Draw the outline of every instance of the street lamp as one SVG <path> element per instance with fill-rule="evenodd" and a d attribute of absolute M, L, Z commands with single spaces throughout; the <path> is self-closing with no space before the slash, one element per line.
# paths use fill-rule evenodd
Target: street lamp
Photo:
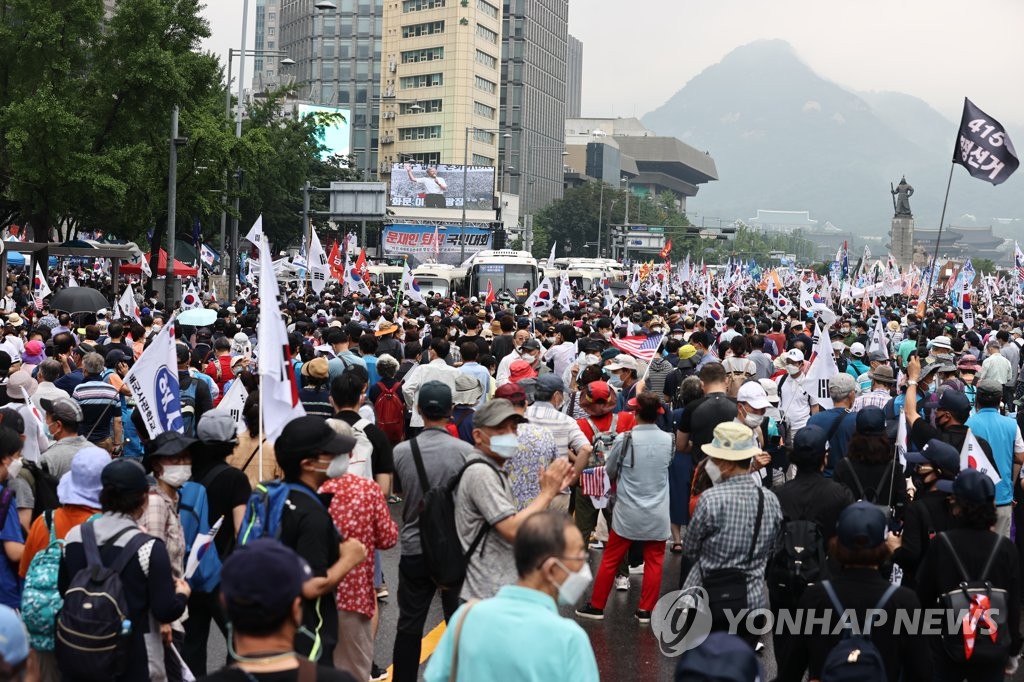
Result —
<path fill-rule="evenodd" d="M 466 214 L 468 169 L 469 151 L 469 140 L 470 132 L 480 132 L 499 133 L 502 129 L 493 129 L 477 128 L 469 125 L 465 130 L 464 157 L 463 169 L 462 206 L 462 213 L 460 229 L 460 263 L 465 261 L 465 240 Z"/>
<path fill-rule="evenodd" d="M 625 186 L 626 193 L 625 200 L 625 207 L 624 224 L 629 225 L 629 200 L 630 196 L 629 183 L 629 177 L 625 175 L 621 176 L 621 181 Z"/>

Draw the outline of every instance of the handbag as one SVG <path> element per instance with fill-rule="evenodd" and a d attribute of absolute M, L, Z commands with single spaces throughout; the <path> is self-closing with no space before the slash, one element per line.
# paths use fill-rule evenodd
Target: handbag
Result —
<path fill-rule="evenodd" d="M 726 612 L 736 613 L 748 608 L 747 570 L 739 568 L 722 568 L 702 573 L 702 585 L 707 594 L 712 620 L 712 629 L 727 626 L 728 620 L 725 616 Z M 764 507 L 764 492 L 758 487 L 758 504 L 752 540 L 746 558 L 746 564 L 750 564 L 753 560 L 754 553 L 761 529 Z"/>

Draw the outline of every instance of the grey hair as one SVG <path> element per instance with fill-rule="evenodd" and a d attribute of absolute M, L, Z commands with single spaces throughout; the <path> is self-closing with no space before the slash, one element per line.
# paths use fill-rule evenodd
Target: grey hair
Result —
<path fill-rule="evenodd" d="M 852 393 L 856 392 L 858 387 L 854 378 L 845 372 L 834 376 L 829 381 L 829 392 L 830 398 L 834 401 L 844 400 Z"/>
<path fill-rule="evenodd" d="M 381 377 L 388 378 L 393 378 L 397 372 L 399 365 L 398 360 L 389 354 L 386 353 L 379 356 L 377 360 L 377 370 Z"/>
<path fill-rule="evenodd" d="M 103 356 L 95 352 L 91 352 L 84 355 L 82 362 L 83 368 L 86 374 L 93 375 L 100 374 L 105 368 L 105 364 Z"/>

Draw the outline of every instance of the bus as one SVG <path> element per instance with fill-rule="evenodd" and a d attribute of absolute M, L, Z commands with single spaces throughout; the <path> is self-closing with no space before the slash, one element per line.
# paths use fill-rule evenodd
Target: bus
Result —
<path fill-rule="evenodd" d="M 521 303 L 537 288 L 539 281 L 539 270 L 537 262 L 529 252 L 509 249 L 485 250 L 474 255 L 465 262 L 465 289 L 468 296 L 486 297 L 489 281 L 497 297 L 512 298 Z"/>
<path fill-rule="evenodd" d="M 422 264 L 411 271 L 422 293 L 425 297 L 433 293 L 440 294 L 442 298 L 447 298 L 458 292 L 464 274 L 462 269 L 456 266 L 443 264 Z"/>

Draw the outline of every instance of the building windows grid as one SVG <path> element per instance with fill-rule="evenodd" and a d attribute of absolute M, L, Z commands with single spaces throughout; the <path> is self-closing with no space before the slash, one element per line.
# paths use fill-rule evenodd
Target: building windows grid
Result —
<path fill-rule="evenodd" d="M 432 74 L 424 74 L 413 76 L 400 77 L 400 85 L 402 89 L 409 89 L 438 86 L 443 85 L 443 74 L 439 73 Z"/>
<path fill-rule="evenodd" d="M 419 62 L 440 60 L 444 59 L 444 47 L 434 47 L 425 49 L 404 51 L 400 54 L 402 63 L 415 63 Z"/>
<path fill-rule="evenodd" d="M 486 79 L 480 76 L 475 76 L 475 87 L 480 90 L 492 94 L 496 93 L 497 89 L 497 85 L 493 82 Z"/>
<path fill-rule="evenodd" d="M 487 105 L 480 102 L 474 101 L 474 112 L 479 116 L 493 120 L 496 115 L 496 108 Z"/>
<path fill-rule="evenodd" d="M 441 20 L 440 21 L 428 22 L 419 24 L 407 25 L 402 27 L 402 38 L 408 38 L 443 33 L 445 29 L 445 21 Z"/>
<path fill-rule="evenodd" d="M 404 0 L 403 5 L 403 13 L 413 12 L 446 7 L 446 0 Z"/>
<path fill-rule="evenodd" d="M 473 139 L 479 142 L 487 144 L 494 144 L 495 138 L 495 134 L 491 132 L 482 130 L 473 130 Z"/>
<path fill-rule="evenodd" d="M 492 69 L 497 69 L 498 63 L 498 59 L 495 57 L 479 49 L 476 52 L 476 61 Z"/>
<path fill-rule="evenodd" d="M 425 100 L 417 102 L 400 103 L 399 108 L 399 113 L 403 115 L 425 113 L 437 113 L 443 111 L 443 101 L 440 99 L 434 99 L 430 100 Z M 414 111 L 413 107 L 420 107 Z"/>
<path fill-rule="evenodd" d="M 487 16 L 493 19 L 498 19 L 499 15 L 499 9 L 485 0 L 477 0 L 476 6 L 478 10 L 485 14 Z"/>
<path fill-rule="evenodd" d="M 494 160 L 489 157 L 474 153 L 472 156 L 472 165 L 481 166 L 494 167 Z"/>
<path fill-rule="evenodd" d="M 399 128 L 399 139 L 405 141 L 431 139 L 437 139 L 441 137 L 441 125 L 435 125 L 433 126 L 426 126 L 403 128 Z"/>
<path fill-rule="evenodd" d="M 476 26 L 476 32 L 477 36 L 484 39 L 493 44 L 498 44 L 498 33 L 478 23 Z"/>

